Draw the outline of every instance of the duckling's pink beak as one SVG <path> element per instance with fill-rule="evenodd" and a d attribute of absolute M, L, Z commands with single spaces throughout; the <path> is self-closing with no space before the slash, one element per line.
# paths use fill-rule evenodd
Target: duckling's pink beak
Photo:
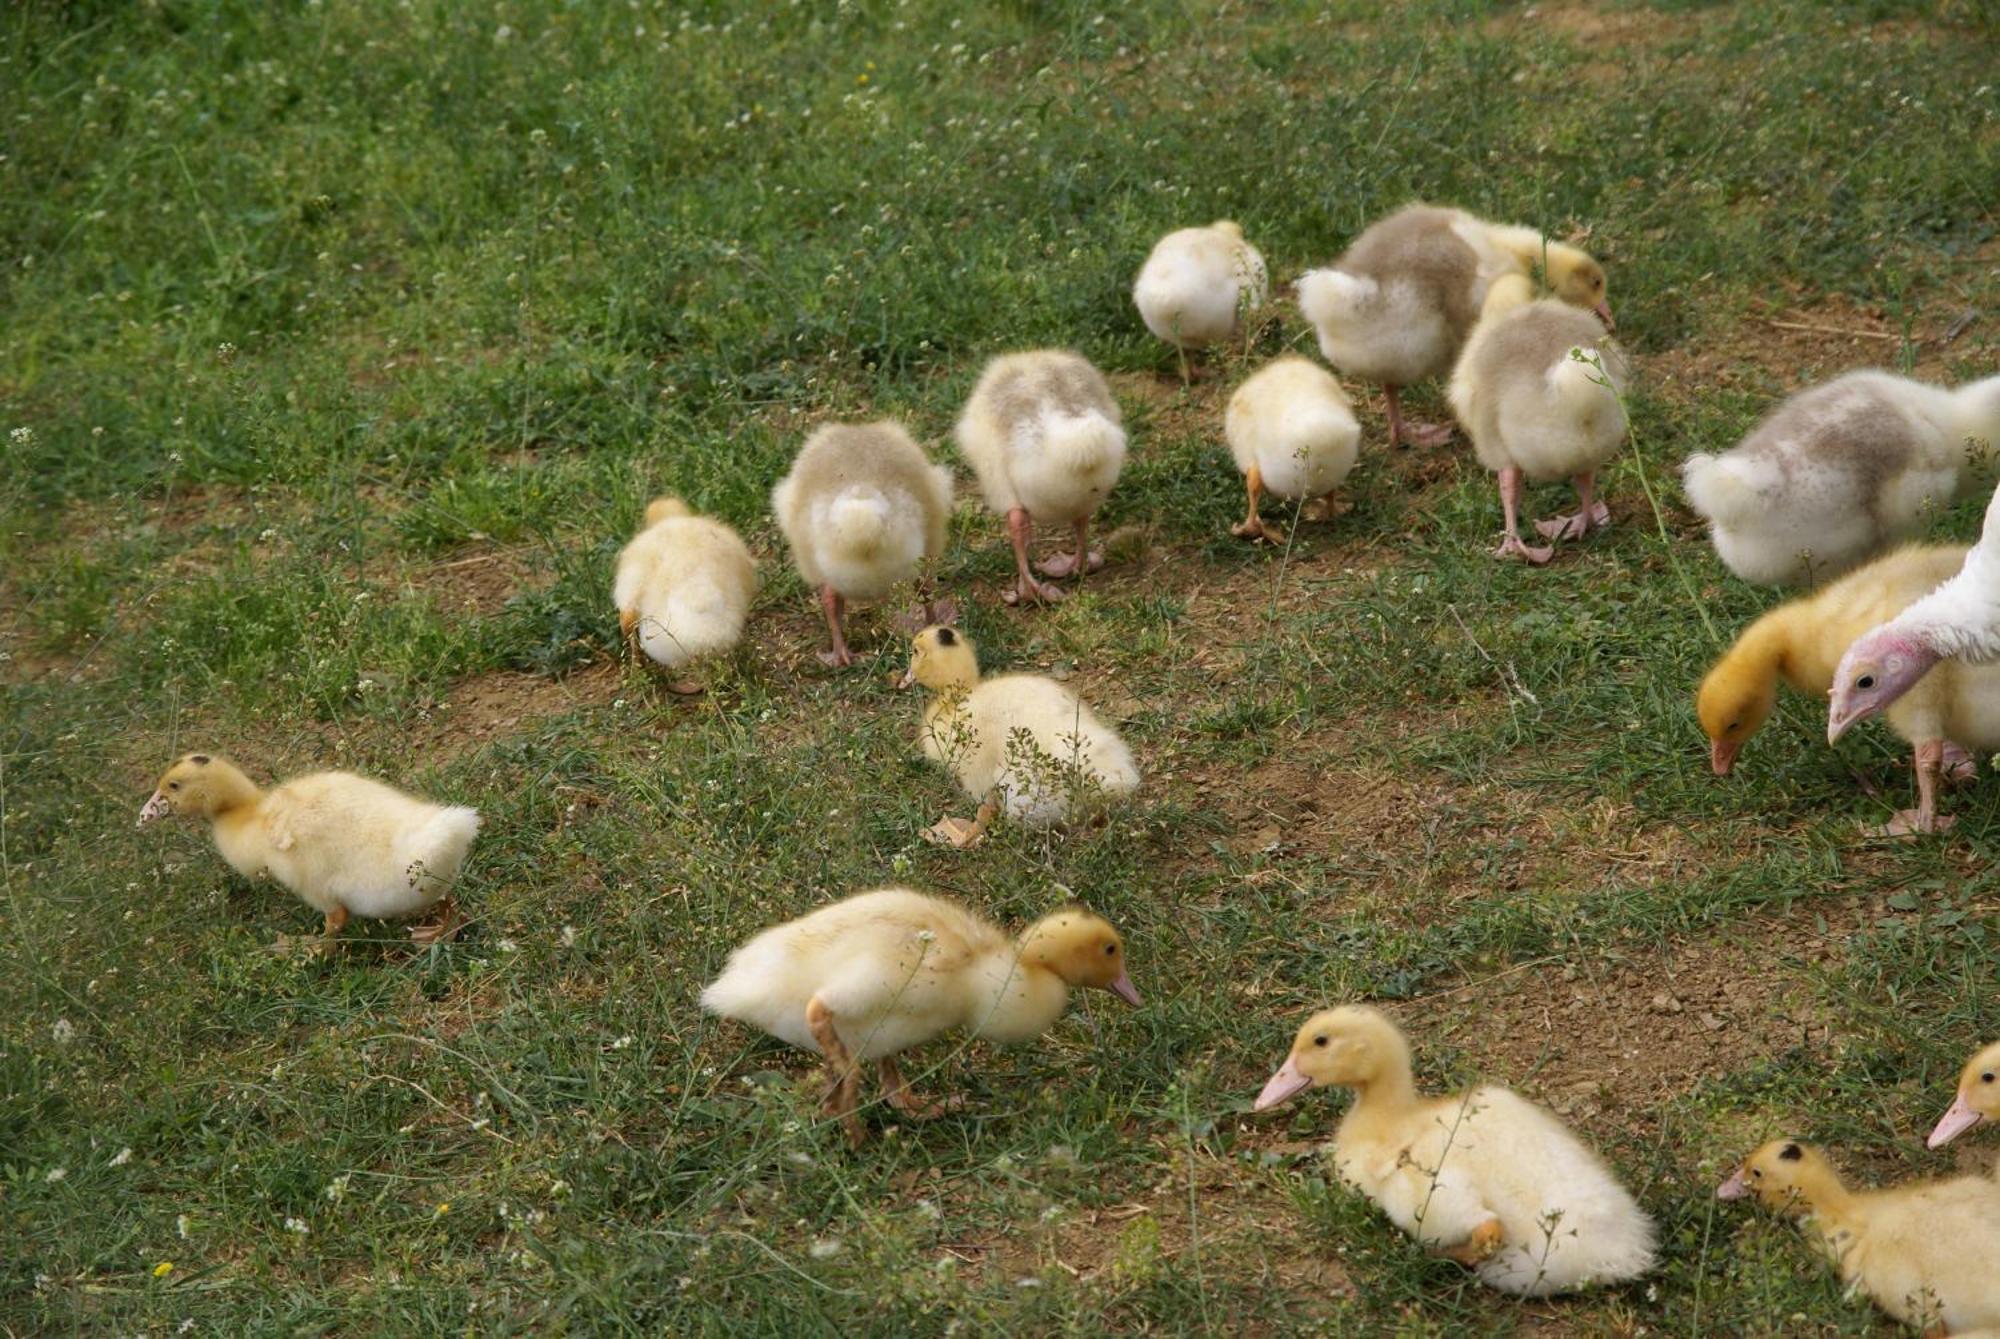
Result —
<path fill-rule="evenodd" d="M 1979 1124 L 1984 1118 L 1982 1114 L 1971 1107 L 1964 1095 L 1960 1092 L 1952 1105 L 1940 1119 L 1927 1139 L 1927 1148 L 1938 1149 L 1959 1135 Z"/>
<path fill-rule="evenodd" d="M 1717 1189 L 1716 1198 L 1723 1200 L 1737 1200 L 1747 1197 L 1750 1193 L 1750 1185 L 1740 1168 Z"/>
<path fill-rule="evenodd" d="M 1129 1004 L 1136 1006 L 1142 1003 L 1141 996 L 1132 982 L 1128 973 L 1121 971 L 1120 975 L 1107 988 Z"/>
<path fill-rule="evenodd" d="M 1261 1111 L 1280 1104 L 1312 1086 L 1312 1080 L 1298 1070 L 1292 1057 L 1288 1056 L 1285 1062 L 1266 1084 L 1253 1104 L 1253 1110 Z"/>
<path fill-rule="evenodd" d="M 1718 740 L 1712 741 L 1711 758 L 1712 772 L 1719 777 L 1729 775 L 1741 746 L 1741 741 Z"/>
<path fill-rule="evenodd" d="M 164 794 L 156 790 L 140 812 L 136 826 L 143 827 L 154 821 L 167 816 L 173 812 L 170 801 Z"/>
<path fill-rule="evenodd" d="M 1601 301 L 1592 309 L 1602 322 L 1607 332 L 1616 330 L 1616 322 L 1611 309 L 1607 301 Z"/>
<path fill-rule="evenodd" d="M 897 682 L 896 687 L 900 690 L 905 690 L 915 685 L 916 681 L 914 667 L 907 669 Z"/>

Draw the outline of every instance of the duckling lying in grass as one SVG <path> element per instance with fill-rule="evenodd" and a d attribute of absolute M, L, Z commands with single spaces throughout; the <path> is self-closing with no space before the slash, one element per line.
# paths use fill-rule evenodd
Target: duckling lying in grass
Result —
<path fill-rule="evenodd" d="M 722 972 L 700 997 L 705 1011 L 753 1025 L 790 1044 L 825 1056 L 829 1078 L 823 1111 L 840 1119 L 856 1146 L 866 1138 L 857 1110 L 861 1064 L 876 1061 L 884 1097 L 893 1108 L 920 1119 L 940 1114 L 945 1107 L 915 1099 L 896 1066 L 896 1054 L 958 1029 L 1007 1045 L 1041 1036 L 1062 1015 L 1072 988 L 1105 988 L 1135 1006 L 1141 1000 L 1126 971 L 1122 940 L 1108 922 L 1075 906 L 1039 919 L 1012 942 L 998 928 L 953 901 L 900 887 L 856 895 L 759 934 L 733 952 Z"/>
<path fill-rule="evenodd" d="M 979 807 L 973 822 L 946 816 L 925 833 L 928 839 L 964 849 L 979 843 L 998 814 L 1037 828 L 1064 822 L 1091 795 L 1122 796 L 1137 790 L 1140 774 L 1126 743 L 1071 691 L 1048 677 L 1011 673 L 982 681 L 973 642 L 953 626 L 928 627 L 914 639 L 911 662 L 900 686 L 922 685 L 932 695 L 924 710 L 920 743 L 925 755 L 945 766 Z"/>
<path fill-rule="evenodd" d="M 830 636 L 830 648 L 818 657 L 829 666 L 846 667 L 854 662 L 844 635 L 844 611 L 848 600 L 879 600 L 899 585 L 917 579 L 922 564 L 939 558 L 945 547 L 952 503 L 953 479 L 948 467 L 931 464 L 922 449 L 899 424 L 887 420 L 863 425 L 831 424 L 814 431 L 801 449 L 790 472 L 772 491 L 773 510 L 802 577 L 819 593 Z M 928 610 L 909 626 L 921 626 L 937 615 Z"/>
<path fill-rule="evenodd" d="M 1956 1333 L 1973 1327 L 2000 1325 L 2000 1185 L 1984 1175 L 1913 1183 L 1881 1191 L 1849 1190 L 1818 1148 L 1795 1140 L 1775 1140 L 1755 1150 L 1717 1191 L 1718 1198 L 1732 1200 L 1754 1196 L 1763 1207 L 1800 1219 L 1801 1227 L 1834 1265 L 1851 1292 L 1865 1292 L 1891 1317 L 1932 1334 Z"/>
<path fill-rule="evenodd" d="M 1010 604 L 1023 600 L 1051 603 L 1064 597 L 1061 589 L 1035 578 L 1028 560 L 1034 522 L 1071 525 L 1076 549 L 1037 564 L 1043 575 L 1057 579 L 1102 568 L 1103 555 L 1088 548 L 1089 522 L 1119 477 L 1128 450 L 1120 409 L 1101 373 L 1079 354 L 1060 350 L 1041 350 L 1000 356 L 986 366 L 957 423 L 956 433 L 962 452 L 975 471 L 990 509 L 1005 516 L 1017 565 L 1017 582 L 1002 597 Z"/>
<path fill-rule="evenodd" d="M 1927 1140 L 1927 1148 L 1938 1149 L 1984 1121 L 2000 1119 L 2000 1043 L 1993 1043 L 1974 1055 L 1963 1069 L 1954 1102 L 1937 1123 Z"/>
<path fill-rule="evenodd" d="M 1750 624 L 1704 677 L 1697 694 L 1697 717 L 1711 744 L 1711 766 L 1716 775 L 1728 775 L 1742 748 L 1774 710 L 1779 678 L 1808 699 L 1822 698 L 1828 692 L 1844 651 L 1861 634 L 1899 611 L 1957 571 L 1967 549 L 1962 545 L 1909 545 L 1884 556 L 1816 592 L 1781 604 Z M 1968 776 L 1972 769 L 1970 755 L 1953 745 L 1952 766 Z"/>
<path fill-rule="evenodd" d="M 1141 269 L 1134 286 L 1134 300 L 1150 333 L 1176 347 L 1183 384 L 1191 380 L 1186 351 L 1233 338 L 1241 328 L 1243 315 L 1262 306 L 1268 294 L 1267 270 L 1262 255 L 1245 240 L 1241 227 L 1233 221 L 1222 220 L 1206 227 L 1185 228 L 1169 233 L 1156 244 Z"/>
<path fill-rule="evenodd" d="M 645 527 L 622 549 L 616 564 L 613 593 L 627 645 L 671 673 L 699 658 L 728 651 L 738 643 L 757 585 L 756 563 L 734 529 L 719 521 L 697 515 L 677 496 L 655 498 L 645 512 Z M 671 691 L 686 694 L 701 692 L 700 684 L 683 679 L 668 681 Z"/>
<path fill-rule="evenodd" d="M 1321 498 L 1328 518 L 1334 511 L 1333 491 L 1347 478 L 1357 459 L 1360 428 L 1347 395 L 1332 375 L 1302 356 L 1289 355 L 1272 361 L 1246 380 L 1230 398 L 1225 415 L 1225 434 L 1233 459 L 1245 478 L 1248 506 L 1245 522 L 1231 527 L 1231 534 L 1253 540 L 1268 537 L 1259 514 L 1260 494 L 1266 490 L 1285 499 Z"/>
<path fill-rule="evenodd" d="M 1331 1153 L 1339 1176 L 1378 1205 L 1404 1231 L 1445 1256 L 1473 1269 L 1489 1287 L 1524 1296 L 1542 1296 L 1636 1278 L 1654 1267 L 1655 1231 L 1649 1218 L 1592 1151 L 1548 1112 L 1503 1087 L 1485 1085 L 1455 1096 L 1423 1099 L 1415 1092 L 1408 1042 L 1394 1023 L 1376 1009 L 1350 1005 L 1315 1014 L 1300 1030 L 1288 1058 L 1255 1100 L 1257 1111 L 1272 1107 L 1315 1085 L 1352 1088 L 1355 1101 L 1336 1129 Z"/>
<path fill-rule="evenodd" d="M 139 816 L 140 827 L 171 814 L 209 821 L 217 848 L 228 863 L 246 878 L 270 877 L 324 915 L 323 949 L 330 949 L 351 914 L 373 919 L 401 919 L 437 907 L 437 919 L 411 929 L 411 939 L 425 945 L 454 935 L 462 923 L 449 894 L 481 822 L 472 808 L 438 806 L 379 782 L 342 771 L 301 776 L 264 792 L 224 758 L 195 752 L 180 759 L 166 771 Z"/>

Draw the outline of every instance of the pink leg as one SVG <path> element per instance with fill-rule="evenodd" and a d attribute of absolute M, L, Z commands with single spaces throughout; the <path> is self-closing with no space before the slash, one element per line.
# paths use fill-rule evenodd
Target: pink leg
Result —
<path fill-rule="evenodd" d="M 1936 813 L 1936 805 L 1944 748 L 1942 740 L 1928 740 L 1914 745 L 1914 763 L 1917 775 L 1919 802 L 1917 810 L 1901 810 L 1874 835 L 1899 836 L 1921 833 L 1938 833 L 1948 830 L 1956 820 Z"/>
<path fill-rule="evenodd" d="M 1400 387 L 1385 385 L 1384 392 L 1390 431 L 1390 444 L 1392 448 L 1401 444 L 1425 447 L 1439 446 L 1450 440 L 1452 433 L 1450 425 L 1406 421 L 1402 415 L 1400 403 Z"/>
<path fill-rule="evenodd" d="M 1075 553 L 1056 555 L 1037 565 L 1045 576 L 1058 579 L 1080 573 L 1100 570 L 1104 564 L 1103 552 L 1092 552 L 1087 548 L 1089 520 L 1086 516 L 1074 523 Z"/>
<path fill-rule="evenodd" d="M 819 653 L 819 659 L 825 664 L 835 667 L 846 667 L 852 665 L 853 657 L 844 637 L 843 625 L 844 609 L 844 598 L 835 591 L 831 585 L 822 585 L 820 594 L 822 606 L 829 629 L 831 644 L 830 649 Z"/>
<path fill-rule="evenodd" d="M 1553 550 L 1547 547 L 1532 547 L 1525 544 L 1518 535 L 1518 510 L 1523 476 L 1518 468 L 1509 467 L 1499 471 L 1498 482 L 1503 510 L 1504 530 L 1502 542 L 1492 553 L 1493 558 L 1518 559 L 1536 565 L 1548 562 L 1552 556 Z"/>
<path fill-rule="evenodd" d="M 1002 595 L 1007 604 L 1014 604 L 1024 599 L 1052 603 L 1063 599 L 1063 592 L 1053 585 L 1038 581 L 1032 573 L 1028 556 L 1028 549 L 1032 528 L 1032 520 L 1026 510 L 1017 507 L 1009 511 L 1007 518 L 1009 532 L 1017 563 L 1017 585 Z"/>
<path fill-rule="evenodd" d="M 1573 481 L 1579 500 L 1579 509 L 1575 514 L 1538 522 L 1535 527 L 1541 535 L 1552 540 L 1574 540 L 1584 538 L 1591 530 L 1608 528 L 1610 521 L 1608 507 L 1594 496 L 1594 472 L 1587 471 L 1576 476 Z"/>

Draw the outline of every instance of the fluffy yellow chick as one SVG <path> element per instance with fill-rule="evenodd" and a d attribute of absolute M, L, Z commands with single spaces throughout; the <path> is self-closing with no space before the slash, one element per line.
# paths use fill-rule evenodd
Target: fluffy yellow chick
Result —
<path fill-rule="evenodd" d="M 1957 571 L 1967 550 L 1963 545 L 1910 545 L 1854 571 L 1815 594 L 1787 602 L 1753 622 L 1709 671 L 1697 693 L 1697 715 L 1711 745 L 1712 768 L 1717 775 L 1728 775 L 1744 743 L 1759 730 L 1775 706 L 1777 681 L 1782 678 L 1798 693 L 1814 699 L 1825 697 L 1846 647 L 1868 629 L 1889 618 Z"/>
<path fill-rule="evenodd" d="M 457 932 L 460 922 L 449 894 L 481 822 L 473 808 L 440 806 L 411 796 L 381 782 L 339 771 L 301 776 L 264 792 L 227 759 L 197 752 L 183 757 L 166 770 L 138 818 L 141 826 L 170 815 L 208 821 L 219 852 L 245 878 L 270 877 L 324 915 L 324 947 L 329 947 L 351 914 L 374 919 L 401 919 L 438 906 L 438 919 L 411 930 L 412 940 L 429 944 Z"/>
<path fill-rule="evenodd" d="M 2000 1119 L 2000 1043 L 1994 1043 L 1974 1055 L 1964 1068 L 1954 1102 L 1937 1123 L 1927 1140 L 1927 1148 L 1938 1149 L 1984 1121 Z"/>
<path fill-rule="evenodd" d="M 982 680 L 972 640 L 955 627 L 934 626 L 917 635 L 902 686 L 923 685 L 932 695 L 924 710 L 920 745 L 927 756 L 945 766 L 979 807 L 973 823 L 946 816 L 924 834 L 929 838 L 963 848 L 977 844 L 999 814 L 1030 826 L 1047 827 L 1067 820 L 1081 798 L 1127 795 L 1138 788 L 1140 774 L 1126 743 L 1067 687 L 1043 676 L 1013 673 Z"/>
<path fill-rule="evenodd" d="M 1957 1332 L 1974 1327 L 2000 1324 L 2000 1185 L 1983 1175 L 1913 1183 L 1886 1190 L 1849 1190 L 1818 1148 L 1795 1140 L 1775 1140 L 1754 1151 L 1716 1193 L 1726 1201 L 1754 1196 L 1764 1208 L 1796 1218 L 1853 1291 L 1864 1291 L 1894 1319 L 1932 1333 Z"/>
<path fill-rule="evenodd" d="M 1398 1027 L 1377 1009 L 1351 1005 L 1317 1013 L 1300 1028 L 1289 1056 L 1255 1100 L 1257 1111 L 1276 1106 L 1310 1087 L 1328 1085 L 1352 1089 L 1355 1100 L 1336 1130 L 1331 1155 L 1340 1178 L 1375 1202 L 1401 1229 L 1432 1249 L 1473 1269 L 1487 1286 L 1518 1295 L 1542 1296 L 1635 1278 L 1653 1268 L 1655 1253 L 1654 1224 L 1596 1155 L 1550 1113 L 1503 1087 L 1488 1084 L 1454 1096 L 1425 1098 L 1415 1091 L 1408 1042 Z"/>
<path fill-rule="evenodd" d="M 1206 227 L 1182 228 L 1166 235 L 1153 247 L 1134 284 L 1134 300 L 1150 333 L 1176 347 L 1184 384 L 1191 378 L 1185 350 L 1233 338 L 1240 329 L 1243 315 L 1260 307 L 1269 295 L 1265 259 L 1245 238 L 1240 225 L 1224 219 Z"/>
<path fill-rule="evenodd" d="M 615 567 L 613 594 L 626 644 L 668 671 L 678 670 L 697 659 L 727 651 L 738 643 L 757 587 L 756 563 L 734 529 L 712 518 L 698 516 L 678 497 L 662 496 L 647 506 L 644 528 L 622 549 Z M 700 685 L 689 680 L 672 680 L 668 687 L 679 693 L 699 693 Z"/>
<path fill-rule="evenodd" d="M 1270 362 L 1246 380 L 1229 399 L 1225 415 L 1225 434 L 1233 459 L 1245 478 L 1248 506 L 1245 522 L 1231 527 L 1231 534 L 1253 540 L 1268 537 L 1259 513 L 1259 497 L 1266 490 L 1284 499 L 1321 498 L 1329 518 L 1333 513 L 1333 492 L 1351 471 L 1357 459 L 1360 430 L 1349 398 L 1332 375 L 1304 357 L 1288 355 Z"/>
<path fill-rule="evenodd" d="M 875 1060 L 885 1098 L 893 1108 L 922 1119 L 943 1110 L 914 1098 L 896 1067 L 896 1054 L 956 1030 L 1007 1045 L 1041 1036 L 1062 1015 L 1072 988 L 1105 988 L 1135 1006 L 1141 1000 L 1127 973 L 1122 938 L 1105 920 L 1078 907 L 1065 908 L 1033 923 L 1015 940 L 956 902 L 899 887 L 856 895 L 759 934 L 733 952 L 722 972 L 700 997 L 705 1011 L 753 1025 L 789 1044 L 825 1056 L 829 1080 L 823 1111 L 841 1120 L 857 1146 L 866 1136 L 857 1111 L 861 1064 Z"/>

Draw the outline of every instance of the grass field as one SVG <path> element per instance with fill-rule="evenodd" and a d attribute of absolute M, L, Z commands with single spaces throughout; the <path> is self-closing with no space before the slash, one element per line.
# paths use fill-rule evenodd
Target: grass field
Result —
<path fill-rule="evenodd" d="M 1950 380 L 1993 372 L 2000 337 L 2000 103 L 1994 4 L 1506 5 L 719 5 L 158 1 L 12 7 L 0 19 L 0 916 L 0 1327 L 6 1334 L 630 1330 L 652 1333 L 1320 1332 L 1359 1335 L 1887 1334 L 1785 1227 L 1710 1198 L 1730 1159 L 1780 1132 L 1823 1140 L 1858 1177 L 1896 1179 L 1991 1161 L 1991 1138 L 1922 1151 L 1964 1056 L 1999 1033 L 2000 779 L 1952 795 L 1949 840 L 1864 840 L 1911 781 L 1879 725 L 1828 751 L 1817 704 L 1790 699 L 1726 782 L 1708 776 L 1691 689 L 1722 643 L 1774 598 L 1726 575 L 1677 493 L 1678 459 L 1731 443 L 1786 389 L 1862 364 Z M 1254 362 L 1313 340 L 1287 298 L 1252 354 L 1186 390 L 1127 297 L 1145 250 L 1168 228 L 1234 216 L 1288 283 L 1389 207 L 1420 196 L 1579 238 L 1603 259 L 1636 377 L 1633 444 L 1608 477 L 1615 530 L 1540 571 L 1488 561 L 1498 503 L 1466 447 L 1389 452 L 1372 392 L 1350 513 L 1257 551 L 1227 537 L 1242 495 L 1219 438 L 1226 391 Z M 817 613 L 779 548 L 766 493 L 812 424 L 892 414 L 950 459 L 949 426 L 985 355 L 1041 343 L 1077 346 L 1113 375 L 1134 453 L 1107 511 L 1120 559 L 1053 612 L 1002 608 L 1009 552 L 967 486 L 942 574 L 991 664 L 1063 672 L 1134 742 L 1149 784 L 1106 828 L 940 852 L 916 835 L 957 797 L 917 753 L 900 638 L 864 611 L 853 672 L 822 670 Z M 731 945 L 769 922 L 892 880 L 946 890 L 1013 924 L 1074 894 L 1122 927 L 1145 1008 L 1094 996 L 1036 1046 L 926 1051 L 922 1084 L 968 1095 L 967 1112 L 850 1151 L 815 1115 L 812 1066 L 693 1004 Z M 1412 1030 L 1424 1084 L 1503 1080 L 1551 1104 L 1599 1144 L 1661 1222 L 1666 1260 L 1651 1281 L 1575 1300 L 1520 1305 L 1425 1257 L 1315 1159 L 1341 1101 L 1321 1092 L 1253 1120 L 1248 1106 L 1309 1006 L 1376 999 Z M 267 952 L 317 919 L 280 890 L 235 881 L 199 830 L 132 826 L 158 770 L 189 748 L 226 751 L 260 778 L 344 765 L 482 809 L 487 824 L 460 892 L 473 930 L 431 953 L 362 922 L 332 961 Z M 744 529 L 767 578 L 747 643 L 695 701 L 618 664 L 608 565 L 652 493 L 671 488 Z M 1940 521 L 1940 535 L 1973 536 L 1979 496 Z"/>

